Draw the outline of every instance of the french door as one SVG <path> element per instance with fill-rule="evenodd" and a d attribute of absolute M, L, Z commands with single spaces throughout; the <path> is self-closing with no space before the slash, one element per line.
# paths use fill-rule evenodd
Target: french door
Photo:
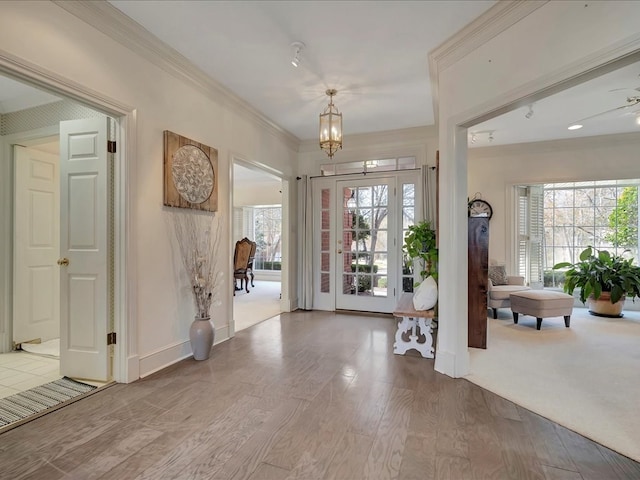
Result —
<path fill-rule="evenodd" d="M 415 223 L 415 209 L 419 180 L 414 173 L 406 173 L 374 178 L 339 179 L 330 177 L 316 178 L 312 186 L 314 201 L 314 303 L 314 309 L 329 310 L 350 310 L 389 313 L 393 311 L 404 285 L 413 286 L 412 278 L 407 281 L 403 276 L 402 247 L 404 232 L 409 225 Z"/>

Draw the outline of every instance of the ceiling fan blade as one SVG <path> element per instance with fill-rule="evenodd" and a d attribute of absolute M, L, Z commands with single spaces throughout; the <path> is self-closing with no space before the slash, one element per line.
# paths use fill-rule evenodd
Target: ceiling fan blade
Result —
<path fill-rule="evenodd" d="M 629 87 L 624 87 L 622 88 L 618 88 L 610 90 L 609 91 L 609 92 L 624 91 L 636 91 L 640 92 L 640 87 L 631 88 Z"/>
<path fill-rule="evenodd" d="M 602 116 L 620 110 L 635 106 L 639 103 L 640 103 L 640 98 L 635 98 L 632 103 L 614 108 L 582 119 L 575 122 L 572 123 L 574 124 L 579 124 L 585 121 Z"/>

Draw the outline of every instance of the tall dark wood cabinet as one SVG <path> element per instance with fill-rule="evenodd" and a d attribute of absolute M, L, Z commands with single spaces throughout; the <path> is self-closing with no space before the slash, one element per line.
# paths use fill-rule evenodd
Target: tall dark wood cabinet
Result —
<path fill-rule="evenodd" d="M 489 226 L 489 218 L 483 217 L 468 217 L 468 346 L 486 349 L 487 331 L 487 304 L 488 270 Z"/>

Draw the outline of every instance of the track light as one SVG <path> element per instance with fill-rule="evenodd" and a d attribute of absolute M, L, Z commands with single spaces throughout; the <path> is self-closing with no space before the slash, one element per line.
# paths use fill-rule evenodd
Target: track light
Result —
<path fill-rule="evenodd" d="M 525 115 L 525 118 L 530 119 L 534 114 L 532 106 L 532 104 L 531 103 L 528 107 L 528 111 Z"/>
<path fill-rule="evenodd" d="M 301 53 L 305 46 L 304 43 L 300 42 L 294 42 L 290 45 L 293 50 L 293 59 L 291 60 L 291 64 L 295 67 L 299 66 L 301 62 Z"/>
<path fill-rule="evenodd" d="M 494 141 L 494 134 L 495 130 L 483 130 L 479 131 L 468 132 L 470 136 L 469 139 L 469 143 L 474 144 L 481 142 L 481 144 L 485 143 L 484 139 L 486 138 L 486 141 L 490 143 Z"/>

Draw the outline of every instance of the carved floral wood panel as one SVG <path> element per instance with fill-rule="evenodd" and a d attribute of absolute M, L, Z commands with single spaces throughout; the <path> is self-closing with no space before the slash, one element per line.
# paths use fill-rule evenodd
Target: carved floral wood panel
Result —
<path fill-rule="evenodd" d="M 164 205 L 173 207 L 188 208 L 213 212 L 217 211 L 218 180 L 218 153 L 216 149 L 169 131 L 164 131 Z"/>

